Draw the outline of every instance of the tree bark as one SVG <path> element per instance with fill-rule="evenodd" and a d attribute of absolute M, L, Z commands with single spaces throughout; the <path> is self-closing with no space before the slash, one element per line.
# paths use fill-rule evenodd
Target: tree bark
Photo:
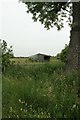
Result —
<path fill-rule="evenodd" d="M 77 71 L 78 75 L 77 73 L 78 77 L 77 75 L 77 85 L 78 91 L 77 95 L 78 101 L 78 107 L 80 107 L 80 2 L 75 2 L 77 3 L 73 3 L 73 26 L 71 32 L 70 41 L 68 54 L 67 59 L 66 68 L 68 72 L 75 71 Z"/>
<path fill-rule="evenodd" d="M 70 41 L 68 54 L 67 59 L 67 63 L 66 64 L 67 66 L 66 67 L 67 69 L 72 71 L 73 70 L 80 70 L 80 2 L 77 2 L 73 3 L 73 23 L 71 32 Z"/>

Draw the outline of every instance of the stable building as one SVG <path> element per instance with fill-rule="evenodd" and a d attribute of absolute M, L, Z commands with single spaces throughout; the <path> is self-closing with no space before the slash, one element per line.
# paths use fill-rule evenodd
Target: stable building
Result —
<path fill-rule="evenodd" d="M 50 55 L 42 54 L 38 53 L 38 54 L 33 55 L 28 58 L 30 58 L 35 61 L 44 62 L 49 61 L 51 56 Z"/>

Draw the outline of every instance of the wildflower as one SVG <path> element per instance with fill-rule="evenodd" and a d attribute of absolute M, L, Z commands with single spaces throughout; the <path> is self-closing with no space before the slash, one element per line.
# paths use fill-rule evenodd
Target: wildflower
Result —
<path fill-rule="evenodd" d="M 50 118 L 50 113 L 48 111 L 48 115 Z"/>
<path fill-rule="evenodd" d="M 24 102 L 26 101 L 22 101 L 22 104 L 26 103 Z"/>
<path fill-rule="evenodd" d="M 11 113 L 13 109 L 11 108 L 13 107 L 10 107 L 10 111 Z"/>
<path fill-rule="evenodd" d="M 26 108 L 25 110 L 24 108 L 24 112 L 27 112 Z"/>
<path fill-rule="evenodd" d="M 17 100 L 21 103 L 21 99 Z"/>
<path fill-rule="evenodd" d="M 22 109 L 21 107 L 20 111 L 24 110 Z"/>
<path fill-rule="evenodd" d="M 27 103 L 25 103 L 25 106 L 27 106 Z"/>
<path fill-rule="evenodd" d="M 41 112 L 42 115 L 45 113 Z"/>
<path fill-rule="evenodd" d="M 19 118 L 19 115 L 17 115 L 17 118 Z"/>
<path fill-rule="evenodd" d="M 75 105 L 74 103 L 73 108 L 76 108 L 76 104 Z"/>

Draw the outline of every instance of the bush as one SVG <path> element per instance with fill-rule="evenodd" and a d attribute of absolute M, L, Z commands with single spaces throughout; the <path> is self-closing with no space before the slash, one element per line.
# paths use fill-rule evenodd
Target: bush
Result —
<path fill-rule="evenodd" d="M 11 45 L 9 49 L 7 46 L 7 44 L 5 40 L 0 40 L 0 44 L 1 44 L 0 48 L 1 50 L 2 64 L 2 71 L 5 71 L 6 67 L 8 67 L 10 64 L 10 58 L 13 57 L 13 52 L 12 47 Z"/>
<path fill-rule="evenodd" d="M 57 59 L 59 59 L 63 62 L 65 63 L 67 59 L 67 55 L 69 47 L 68 45 L 65 45 L 65 48 L 60 52 L 62 53 L 57 54 Z"/>

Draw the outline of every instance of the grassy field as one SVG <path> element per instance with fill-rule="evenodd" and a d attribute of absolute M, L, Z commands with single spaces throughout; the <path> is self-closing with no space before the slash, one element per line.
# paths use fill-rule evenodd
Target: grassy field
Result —
<path fill-rule="evenodd" d="M 3 118 L 53 118 L 51 117 L 60 118 L 77 118 L 78 120 L 79 114 L 78 100 L 77 93 L 77 86 L 78 82 L 77 78 L 77 74 L 75 73 L 69 74 L 71 73 L 66 74 L 64 73 L 65 65 L 60 61 L 56 60 L 52 62 L 42 63 L 27 63 L 24 65 L 11 65 L 6 71 L 3 75 L 3 88 L 2 92 L 3 98 L 3 109 L 2 107 L 3 113 Z"/>
<path fill-rule="evenodd" d="M 29 63 L 30 59 L 29 61 L 29 58 L 25 57 L 26 58 L 19 57 L 21 58 L 16 57 L 14 58 L 12 58 L 10 59 L 11 63 L 16 64 L 21 64 L 19 65 Z"/>

